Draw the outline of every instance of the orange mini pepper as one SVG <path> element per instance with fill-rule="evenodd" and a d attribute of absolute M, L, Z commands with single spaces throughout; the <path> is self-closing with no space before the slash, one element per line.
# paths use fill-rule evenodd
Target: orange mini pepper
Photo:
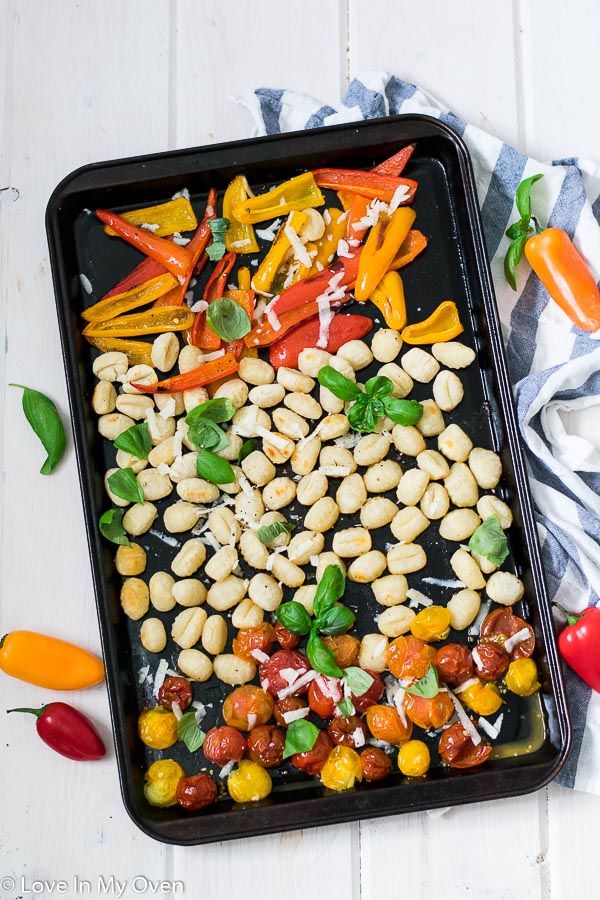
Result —
<path fill-rule="evenodd" d="M 411 229 L 396 254 L 389 267 L 390 270 L 396 270 L 405 266 L 411 262 L 427 247 L 428 241 L 427 237 L 417 230 Z"/>
<path fill-rule="evenodd" d="M 404 328 L 401 334 L 402 340 L 406 343 L 415 345 L 439 343 L 451 340 L 462 333 L 464 329 L 459 317 L 458 309 L 453 301 L 443 301 L 427 319 Z"/>
<path fill-rule="evenodd" d="M 390 203 L 397 189 L 402 186 L 406 188 L 406 195 L 402 201 L 403 204 L 411 202 L 417 187 L 417 181 L 384 174 L 347 169 L 319 169 L 312 172 L 317 186 L 372 198 L 377 198 Z"/>
<path fill-rule="evenodd" d="M 407 236 L 416 217 L 414 210 L 408 207 L 398 207 L 391 216 L 381 214 L 377 224 L 372 227 L 361 254 L 356 281 L 355 294 L 356 300 L 360 302 L 366 301 L 388 270 L 396 254 Z"/>
<path fill-rule="evenodd" d="M 346 226 L 346 239 L 352 238 L 361 239 L 367 231 L 367 227 L 362 227 L 358 224 L 366 214 L 371 199 L 356 194 L 349 210 Z M 412 156 L 416 144 L 410 144 L 372 169 L 372 172 L 382 175 L 399 176 Z"/>
<path fill-rule="evenodd" d="M 75 690 L 91 686 L 104 680 L 105 671 L 102 661 L 96 656 L 77 646 L 62 640 L 30 631 L 22 630 L 6 634 L 0 642 L 0 669 L 11 676 L 43 688 L 55 690 Z"/>
<path fill-rule="evenodd" d="M 233 350 L 217 358 L 205 363 L 198 367 L 185 373 L 180 374 L 151 385 L 133 384 L 132 386 L 142 393 L 174 393 L 189 390 L 209 384 L 219 379 L 232 374 L 239 369 L 238 353 Z M 239 344 L 243 346 L 240 340 Z"/>

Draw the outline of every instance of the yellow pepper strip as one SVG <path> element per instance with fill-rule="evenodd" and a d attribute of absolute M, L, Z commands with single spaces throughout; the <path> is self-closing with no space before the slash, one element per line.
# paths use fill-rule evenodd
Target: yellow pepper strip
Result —
<path fill-rule="evenodd" d="M 155 206 L 138 209 L 123 213 L 121 217 L 130 223 L 140 227 L 144 225 L 158 225 L 158 229 L 152 228 L 152 233 L 156 236 L 163 236 L 197 229 L 198 223 L 190 202 L 187 198 L 182 197 Z M 109 226 L 105 226 L 104 231 L 109 235 L 113 236 L 117 233 Z"/>
<path fill-rule="evenodd" d="M 409 207 L 398 207 L 391 216 L 381 214 L 377 223 L 372 227 L 361 254 L 359 265 L 355 290 L 355 297 L 357 301 L 362 302 L 368 299 L 387 271 L 398 250 L 408 234 L 417 214 Z"/>
<path fill-rule="evenodd" d="M 249 268 L 245 266 L 238 268 L 238 286 L 239 290 L 243 291 L 247 291 L 251 289 L 251 276 Z"/>
<path fill-rule="evenodd" d="M 382 313 L 388 327 L 397 330 L 404 328 L 407 320 L 406 307 L 403 283 L 400 275 L 395 271 L 389 271 L 381 280 L 379 284 L 371 294 L 369 299 Z"/>
<path fill-rule="evenodd" d="M 305 279 L 313 272 L 313 266 L 307 266 L 301 263 L 295 271 L 291 284 Z M 317 244 L 313 242 L 305 243 L 305 249 L 313 261 L 314 257 L 311 254 L 315 253 L 317 248 Z"/>
<path fill-rule="evenodd" d="M 429 344 L 450 341 L 464 331 L 456 305 L 453 301 L 443 301 L 427 319 L 404 328 L 401 335 L 403 341 L 409 344 Z"/>
<path fill-rule="evenodd" d="M 153 365 L 151 356 L 152 344 L 143 341 L 127 340 L 116 338 L 102 338 L 86 335 L 86 338 L 90 344 L 103 352 L 109 352 L 116 351 L 125 353 L 131 366 L 141 364 L 152 366 Z"/>
<path fill-rule="evenodd" d="M 246 181 L 243 175 L 238 175 L 230 183 L 225 192 L 223 200 L 223 217 L 227 219 L 232 223 L 225 235 L 225 243 L 227 251 L 231 251 L 242 254 L 259 252 L 259 247 L 252 225 L 239 222 L 235 220 L 233 213 L 235 207 L 246 202 L 249 198 L 246 189 Z"/>
<path fill-rule="evenodd" d="M 356 195 L 345 191 L 338 191 L 337 195 L 342 205 L 343 211 L 347 211 L 351 207 Z"/>
<path fill-rule="evenodd" d="M 115 295 L 100 301 L 82 313 L 82 318 L 88 321 L 99 322 L 108 320 L 131 310 L 150 303 L 162 296 L 178 285 L 177 279 L 169 273 L 165 273 L 148 281 L 143 284 L 123 293 Z"/>
<path fill-rule="evenodd" d="M 339 240 L 344 238 L 346 226 L 346 219 L 343 212 L 336 208 L 329 208 L 328 211 L 330 218 L 330 222 L 326 226 L 325 234 L 317 243 L 317 255 L 313 260 L 313 264 L 310 275 L 320 270 L 319 266 L 325 268 L 329 266 L 333 259 L 336 253 Z"/>
<path fill-rule="evenodd" d="M 308 214 L 294 210 L 278 231 L 272 246 L 259 267 L 252 281 L 253 288 L 260 292 L 268 292 L 278 271 L 282 264 L 287 253 L 291 247 L 290 241 L 285 231 L 288 224 L 298 234 L 308 219 Z"/>
<path fill-rule="evenodd" d="M 318 207 L 325 203 L 324 196 L 317 185 L 311 172 L 307 172 L 284 182 L 269 192 L 250 198 L 235 206 L 232 212 L 232 219 L 243 224 L 253 224 L 275 218 L 296 210 Z"/>
<path fill-rule="evenodd" d="M 144 312 L 121 316 L 104 322 L 90 322 L 83 331 L 83 336 L 100 337 L 109 336 L 118 337 L 137 336 L 164 332 L 181 331 L 192 327 L 195 315 L 189 308 L 180 306 L 172 307 L 165 306 L 152 308 Z"/>

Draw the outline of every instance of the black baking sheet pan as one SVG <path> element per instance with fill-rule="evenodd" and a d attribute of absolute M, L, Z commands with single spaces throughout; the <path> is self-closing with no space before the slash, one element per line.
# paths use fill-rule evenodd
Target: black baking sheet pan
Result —
<path fill-rule="evenodd" d="M 89 165 L 67 176 L 53 193 L 47 208 L 47 229 L 85 517 L 106 669 L 118 764 L 125 807 L 136 824 L 155 839 L 178 844 L 193 844 L 515 795 L 535 790 L 551 780 L 566 758 L 570 737 L 563 684 L 545 589 L 534 522 L 468 153 L 462 141 L 448 126 L 422 115 L 400 117 Z M 264 802 L 242 808 L 226 797 L 199 813 L 149 807 L 143 795 L 144 770 L 162 755 L 178 759 L 190 775 L 209 765 L 200 752 L 193 758 L 181 743 L 163 752 L 146 749 L 137 736 L 137 717 L 142 708 L 155 703 L 151 684 L 139 684 L 138 671 L 148 663 L 152 674 L 162 656 L 175 668 L 178 649 L 171 641 L 160 655 L 146 652 L 139 641 L 140 623 L 125 619 L 119 604 L 120 579 L 113 566 L 115 547 L 101 539 L 97 519 L 110 504 L 103 487 L 104 472 L 114 464 L 114 447 L 99 436 L 90 402 L 95 380 L 91 365 L 98 352 L 80 338 L 81 314 L 136 265 L 141 256 L 123 242 L 108 238 L 90 210 L 100 207 L 119 211 L 166 201 L 186 187 L 200 219 L 210 186 L 222 192 L 234 175 L 243 172 L 255 190 L 263 190 L 304 170 L 321 167 L 370 168 L 412 141 L 417 147 L 404 174 L 420 183 L 415 198 L 416 226 L 430 238 L 426 251 L 402 271 L 410 323 L 427 317 L 443 299 L 456 301 L 465 330 L 459 339 L 477 351 L 477 362 L 459 373 L 465 387 L 465 399 L 445 420 L 461 424 L 476 445 L 499 451 L 505 472 L 497 493 L 511 505 L 515 521 L 509 532 L 511 556 L 506 564 L 523 579 L 527 590 L 519 611 L 535 629 L 542 688 L 535 698 L 506 697 L 502 730 L 491 759 L 478 769 L 459 771 L 438 765 L 437 738 L 424 736 L 433 752 L 433 764 L 427 778 L 408 780 L 397 769 L 385 782 L 359 785 L 351 791 L 335 794 L 288 765 L 272 771 L 274 790 Z M 423 576 L 452 580 L 449 558 L 457 546 L 440 540 L 434 522 L 420 539 L 428 555 L 427 569 L 408 577 L 409 584 L 445 604 L 453 590 L 420 582 Z M 345 601 L 357 611 L 357 633 L 374 632 L 373 618 L 379 611 L 369 587 L 349 583 Z M 209 705 L 204 730 L 220 723 L 220 702 L 232 688 L 214 680 L 194 687 L 194 697 Z M 147 534 L 137 539 L 149 551 L 145 577 L 168 567 L 175 551 L 158 536 Z M 416 384 L 412 396 L 419 400 L 431 395 L 431 386 Z M 379 530 L 374 547 L 394 539 L 386 527 Z M 381 322 L 379 311 L 368 303 L 359 311 Z M 160 529 L 160 513 L 173 497 L 158 502 L 159 516 L 152 530 Z M 168 632 L 177 610 L 162 615 Z M 92 283 L 91 296 L 82 288 L 81 273 Z M 362 380 L 375 373 L 375 368 L 360 371 Z M 449 638 L 465 642 L 465 632 Z M 337 528 L 353 523 L 341 517 Z M 201 297 L 202 282 L 198 283 L 195 300 Z"/>

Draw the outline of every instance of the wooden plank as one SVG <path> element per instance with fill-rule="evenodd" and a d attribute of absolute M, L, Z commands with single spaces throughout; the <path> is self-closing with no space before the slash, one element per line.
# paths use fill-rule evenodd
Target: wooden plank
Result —
<path fill-rule="evenodd" d="M 597 893 L 597 842 L 594 824 L 598 821 L 600 814 L 600 797 L 576 791 L 568 790 L 557 785 L 551 785 L 549 792 L 549 855 L 551 866 L 552 896 L 560 897 L 594 897 Z"/>
<path fill-rule="evenodd" d="M 431 93 L 457 115 L 509 142 L 518 142 L 516 115 L 516 75 L 511 4 L 504 4 L 501 12 L 494 16 L 476 0 L 457 0 L 453 2 L 399 3 L 395 0 L 372 0 L 368 4 L 357 0 L 349 0 L 349 32 L 350 72 L 353 77 L 371 70 L 384 70 L 418 85 Z"/>
<path fill-rule="evenodd" d="M 173 146 L 183 147 L 248 137 L 252 128 L 248 112 L 233 103 L 233 98 L 259 87 L 284 88 L 309 94 L 332 105 L 339 104 L 340 84 L 345 67 L 345 47 L 340 45 L 340 4 L 309 0 L 299 3 L 282 3 L 278 0 L 264 0 L 258 5 L 239 0 L 231 0 L 226 8 L 215 0 L 206 0 L 201 4 L 188 0 L 179 0 L 177 6 L 176 127 L 172 136 Z"/>

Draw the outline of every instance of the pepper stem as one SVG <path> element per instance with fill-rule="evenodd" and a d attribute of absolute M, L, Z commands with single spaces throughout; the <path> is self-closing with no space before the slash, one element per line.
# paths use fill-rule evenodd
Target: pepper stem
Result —
<path fill-rule="evenodd" d="M 30 708 L 17 708 L 5 711 L 8 713 L 15 712 L 21 712 L 34 714 L 37 718 L 43 713 L 46 708 L 45 706 L 38 709 Z"/>
<path fill-rule="evenodd" d="M 572 614 L 559 604 L 557 602 L 553 602 L 553 605 L 561 611 L 567 620 L 567 624 L 570 626 L 574 625 L 582 618 L 583 614 L 577 615 Z"/>

